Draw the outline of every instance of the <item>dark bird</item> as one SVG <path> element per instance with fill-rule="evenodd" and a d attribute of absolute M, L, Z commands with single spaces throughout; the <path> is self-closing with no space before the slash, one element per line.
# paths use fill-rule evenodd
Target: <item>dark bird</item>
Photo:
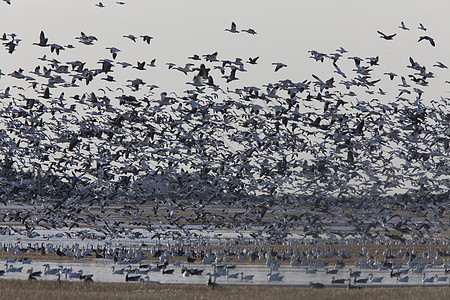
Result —
<path fill-rule="evenodd" d="M 33 45 L 37 45 L 41 47 L 45 47 L 50 46 L 46 43 L 48 42 L 48 38 L 46 38 L 44 33 L 42 30 L 40 33 L 40 39 L 39 43 L 33 43 Z"/>
<path fill-rule="evenodd" d="M 247 63 L 252 64 L 257 64 L 257 59 L 258 61 L 259 57 L 258 55 L 257 57 L 253 58 L 250 57 L 248 61 L 247 62 Z"/>
<path fill-rule="evenodd" d="M 426 31 L 427 29 L 428 28 L 424 27 L 425 26 L 421 23 L 420 22 L 418 29 L 421 30 Z"/>
<path fill-rule="evenodd" d="M 428 36 L 420 36 L 418 42 L 419 42 L 423 40 L 428 40 L 433 47 L 435 47 L 435 44 L 434 39 Z"/>
<path fill-rule="evenodd" d="M 282 68 L 285 67 L 287 67 L 287 65 L 283 63 L 279 63 L 279 62 L 277 63 L 272 63 L 272 65 L 275 65 L 275 69 L 274 71 L 276 72 Z"/>
<path fill-rule="evenodd" d="M 153 38 L 153 37 L 146 35 L 141 35 L 143 36 L 139 36 L 143 38 L 143 41 L 147 43 L 147 44 L 151 44 L 150 43 Z"/>
<path fill-rule="evenodd" d="M 44 91 L 44 93 L 42 97 L 45 99 L 49 99 L 50 97 L 50 91 L 48 86 Z"/>
<path fill-rule="evenodd" d="M 231 24 L 231 28 L 229 29 L 225 29 L 225 31 L 228 31 L 232 33 L 239 33 L 239 30 L 235 29 L 237 28 L 235 22 L 232 22 Z"/>
<path fill-rule="evenodd" d="M 386 40 L 392 40 L 394 36 L 395 38 L 396 34 L 388 35 L 387 35 L 380 31 L 378 31 L 376 32 L 380 34 L 380 38 L 382 38 Z"/>
<path fill-rule="evenodd" d="M 141 275 L 131 276 L 130 277 L 128 273 L 127 272 L 125 279 L 126 282 L 130 282 L 128 281 L 134 282 L 139 281 L 139 280 L 141 277 Z"/>

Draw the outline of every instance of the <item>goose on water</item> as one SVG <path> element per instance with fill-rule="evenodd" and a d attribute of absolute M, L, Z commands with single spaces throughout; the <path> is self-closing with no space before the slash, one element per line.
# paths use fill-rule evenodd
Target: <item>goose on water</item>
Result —
<path fill-rule="evenodd" d="M 435 279 L 435 276 L 429 277 L 427 279 L 426 274 L 427 273 L 423 273 L 423 276 L 422 283 L 433 283 Z"/>
<path fill-rule="evenodd" d="M 409 276 L 404 276 L 406 277 L 397 277 L 396 282 L 405 283 L 409 281 Z"/>
<path fill-rule="evenodd" d="M 373 277 L 373 274 L 371 273 L 367 274 L 369 275 L 369 282 L 374 283 L 381 283 L 383 279 L 383 277 Z"/>
<path fill-rule="evenodd" d="M 332 284 L 345 284 L 345 281 L 349 280 L 347 279 L 342 279 L 344 278 L 336 279 L 335 280 L 335 276 L 332 276 Z"/>
<path fill-rule="evenodd" d="M 243 272 L 240 272 L 241 277 L 240 278 L 241 281 L 248 281 L 253 280 L 254 275 L 246 275 L 244 276 Z"/>

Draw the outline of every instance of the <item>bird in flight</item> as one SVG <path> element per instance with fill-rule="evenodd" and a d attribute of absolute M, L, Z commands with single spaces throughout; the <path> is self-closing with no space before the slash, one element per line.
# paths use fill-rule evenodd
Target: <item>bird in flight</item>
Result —
<path fill-rule="evenodd" d="M 399 28 L 405 30 L 409 30 L 409 28 L 405 26 L 404 22 L 402 20 L 401 22 L 401 26 L 400 24 Z"/>
<path fill-rule="evenodd" d="M 280 62 L 276 63 L 273 63 L 271 64 L 276 66 L 274 71 L 276 72 L 282 68 L 285 67 L 287 67 L 287 65 L 283 63 L 279 63 Z"/>
<path fill-rule="evenodd" d="M 46 43 L 48 43 L 48 38 L 46 38 L 44 33 L 42 30 L 40 33 L 40 39 L 39 43 L 33 43 L 33 45 L 37 45 L 41 47 L 45 47 L 50 46 Z"/>
<path fill-rule="evenodd" d="M 238 29 L 237 31 L 237 27 L 235 23 L 236 22 L 232 22 L 231 24 L 231 28 L 229 30 L 228 28 L 224 30 L 227 31 L 228 31 L 232 33 L 239 33 Z"/>
<path fill-rule="evenodd" d="M 142 37 L 144 42 L 147 42 L 145 43 L 150 44 L 151 39 L 153 39 L 153 37 L 146 35 L 142 35 L 139 37 Z"/>
<path fill-rule="evenodd" d="M 428 28 L 424 27 L 425 26 L 421 23 L 420 22 L 418 29 L 421 30 L 426 31 L 427 29 Z"/>
<path fill-rule="evenodd" d="M 434 39 L 428 36 L 420 36 L 418 42 L 419 42 L 423 40 L 428 40 L 433 47 L 435 47 L 435 44 Z"/>
<path fill-rule="evenodd" d="M 251 28 L 247 29 L 245 29 L 241 31 L 246 32 L 253 35 L 257 34 L 255 30 Z"/>
<path fill-rule="evenodd" d="M 394 36 L 395 38 L 396 34 L 387 35 L 380 31 L 378 31 L 376 32 L 380 34 L 380 38 L 382 38 L 386 40 L 392 40 Z"/>

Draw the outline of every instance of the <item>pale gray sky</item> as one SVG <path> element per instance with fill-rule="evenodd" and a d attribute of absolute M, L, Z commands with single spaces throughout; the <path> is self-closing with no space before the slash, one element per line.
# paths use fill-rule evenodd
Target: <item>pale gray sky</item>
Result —
<path fill-rule="evenodd" d="M 149 84 L 156 84 L 163 90 L 182 90 L 187 88 L 184 83 L 193 79 L 179 72 L 168 71 L 164 63 L 171 62 L 183 66 L 194 53 L 201 55 L 218 51 L 218 58 L 233 60 L 237 57 L 246 60 L 250 57 L 260 56 L 258 65 L 248 67 L 249 73 L 239 73 L 240 80 L 229 84 L 230 88 L 252 85 L 260 86 L 266 83 L 288 78 L 296 82 L 311 78 L 312 73 L 326 77 L 339 77 L 330 63 L 320 64 L 309 58 L 308 50 L 330 53 L 341 46 L 348 50 L 348 54 L 363 57 L 380 55 L 380 72 L 406 73 L 409 55 L 430 68 L 438 60 L 449 65 L 450 41 L 447 34 L 450 27 L 446 15 L 450 9 L 450 1 L 358 1 L 354 0 L 332 1 L 209 1 L 205 0 L 183 1 L 146 1 L 128 0 L 124 6 L 109 0 L 102 1 L 104 8 L 95 7 L 96 1 L 81 0 L 73 1 L 64 0 L 54 1 L 47 0 L 27 1 L 13 0 L 11 6 L 0 2 L 0 21 L 2 33 L 15 33 L 22 40 L 13 55 L 0 50 L 0 68 L 5 75 L 21 67 L 28 72 L 41 63 L 37 58 L 45 54 L 64 62 L 78 59 L 87 61 L 92 69 L 100 58 L 112 58 L 105 47 L 113 46 L 122 50 L 117 59 L 135 64 L 138 60 L 149 62 L 155 57 L 157 67 L 144 73 L 131 69 L 119 71 L 117 66 L 115 74 L 125 81 L 139 77 Z M 67 49 L 58 56 L 51 54 L 48 48 L 40 48 L 31 44 L 38 41 L 42 29 L 51 43 L 73 44 L 76 49 Z M 150 46 L 140 42 L 135 44 L 122 36 L 128 34 L 140 35 L 147 34 L 154 37 Z M 82 45 L 75 39 L 82 31 L 99 39 L 94 46 Z M 233 20 L 239 29 L 252 28 L 258 33 L 254 36 L 245 33 L 233 34 L 225 31 Z M 435 38 L 437 45 L 434 49 L 427 43 L 417 43 L 418 37 L 424 33 Z M 447 86 L 433 82 L 433 93 L 448 95 Z M 377 29 L 389 34 L 398 33 L 393 41 L 380 40 Z M 273 72 L 272 62 L 283 62 L 289 66 L 276 73 Z M 354 66 L 352 61 L 341 61 L 340 66 L 349 73 Z M 435 70 L 441 82 L 450 79 L 447 73 Z M 0 89 L 14 83 L 3 77 L 0 81 Z M 411 30 L 406 32 L 398 28 L 402 19 Z M 429 28 L 426 33 L 417 29 L 420 22 Z"/>

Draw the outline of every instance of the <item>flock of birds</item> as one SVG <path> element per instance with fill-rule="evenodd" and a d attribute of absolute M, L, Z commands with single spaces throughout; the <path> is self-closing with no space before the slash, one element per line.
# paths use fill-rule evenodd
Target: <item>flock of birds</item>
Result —
<path fill-rule="evenodd" d="M 267 278 L 267 282 L 284 282 L 286 276 L 317 278 L 316 275 L 322 274 L 327 282 L 310 282 L 311 287 L 320 288 L 326 285 L 340 285 L 347 284 L 348 288 L 354 288 L 362 285 L 383 283 L 383 278 L 395 279 L 395 284 L 406 284 L 412 276 L 416 282 L 418 277 L 422 276 L 421 284 L 448 284 L 449 265 L 440 258 L 450 256 L 449 249 L 443 250 L 439 248 L 416 251 L 414 247 L 395 250 L 388 246 L 382 253 L 378 249 L 374 252 L 362 246 L 354 264 L 349 267 L 343 262 L 343 258 L 349 258 L 351 252 L 344 247 L 338 251 L 331 249 L 313 247 L 303 250 L 293 248 L 288 251 L 253 247 L 231 247 L 222 249 L 187 247 L 175 247 L 169 248 L 158 246 L 129 249 L 122 247 L 81 247 L 77 245 L 61 248 L 37 243 L 26 247 L 19 247 L 23 254 L 32 253 L 32 249 L 49 254 L 55 253 L 59 256 L 67 256 L 71 253 L 78 257 L 94 257 L 114 260 L 114 264 L 110 267 L 112 277 L 122 276 L 126 282 L 161 283 L 150 278 L 172 276 L 177 272 L 181 272 L 182 277 L 200 276 L 208 276 L 207 286 L 217 286 L 217 278 L 226 279 L 226 283 L 240 282 L 253 282 L 255 275 L 241 269 L 239 263 L 247 260 L 264 262 L 267 267 Z M 73 270 L 74 266 L 64 267 L 64 262 L 56 262 L 53 269 L 49 263 L 42 264 L 43 270 L 36 270 L 37 264 L 22 255 L 20 259 L 6 259 L 5 270 L 0 270 L 0 276 L 24 273 L 24 267 L 26 267 L 29 280 L 35 280 L 43 275 L 46 279 L 94 281 L 94 274 L 86 274 L 81 267 L 77 272 Z M 3 244 L 3 249 L 9 253 L 17 253 L 19 245 Z M 338 260 L 334 266 L 318 260 L 335 256 Z M 426 275 L 434 272 L 439 274 L 432 276 Z M 290 266 L 281 268 L 287 262 Z M 196 264 L 192 268 L 192 263 L 201 262 Z"/>
<path fill-rule="evenodd" d="M 230 87 L 239 83 L 239 74 L 250 73 L 252 66 L 262 63 L 259 55 L 248 58 L 221 58 L 218 52 L 189 56 L 186 64 L 165 63 L 173 75 L 190 78 L 183 93 L 159 91 L 158 85 L 146 83 L 146 71 L 161 68 L 155 60 L 119 61 L 125 49 L 107 46 L 96 65 L 89 65 L 84 59 L 64 61 L 65 52 L 76 47 L 96 47 L 101 39 L 83 32 L 74 41 L 83 45 L 58 43 L 42 30 L 31 47 L 37 51 L 46 51 L 32 70 L 18 69 L 7 74 L 0 72 L 0 85 L 6 75 L 15 85 L 0 88 L 0 202 L 5 205 L 0 211 L 1 233 L 37 237 L 39 228 L 68 229 L 67 237 L 102 239 L 133 235 L 137 227 L 156 233 L 152 238 L 184 235 L 190 238 L 189 225 L 201 225 L 205 231 L 217 228 L 239 230 L 256 229 L 252 236 L 255 241 L 277 244 L 284 243 L 294 230 L 302 230 L 299 239 L 327 240 L 333 243 L 349 238 L 355 241 L 410 243 L 447 242 L 450 175 L 450 98 L 429 99 L 425 89 L 448 67 L 440 61 L 425 67 L 418 58 L 406 57 L 405 74 L 397 74 L 388 68 L 381 69 L 383 57 L 358 57 L 341 47 L 332 53 L 310 50 L 310 58 L 319 63 L 330 65 L 334 75 L 326 78 L 313 74 L 299 81 L 286 79 L 260 86 Z M 4 33 L 0 39 L 11 60 L 25 42 L 16 33 Z M 158 41 L 154 36 L 129 34 L 119 38 L 152 45 Z M 249 39 L 258 33 L 253 29 L 239 30 L 234 21 L 224 34 L 247 34 Z M 418 42 L 428 41 L 431 48 L 440 46 L 430 35 L 419 35 Z M 84 231 L 68 232 L 83 226 L 96 227 L 97 234 L 84 235 Z M 124 81 L 115 75 L 121 69 L 131 70 L 133 77 Z M 281 74 L 288 65 L 273 61 L 274 72 Z M 379 32 L 380 38 L 389 43 L 398 35 Z M 177 229 L 161 233 L 154 230 L 159 225 Z M 411 30 L 402 22 L 399 28 L 404 31 Z M 421 24 L 417 30 L 425 32 L 427 28 Z"/>

